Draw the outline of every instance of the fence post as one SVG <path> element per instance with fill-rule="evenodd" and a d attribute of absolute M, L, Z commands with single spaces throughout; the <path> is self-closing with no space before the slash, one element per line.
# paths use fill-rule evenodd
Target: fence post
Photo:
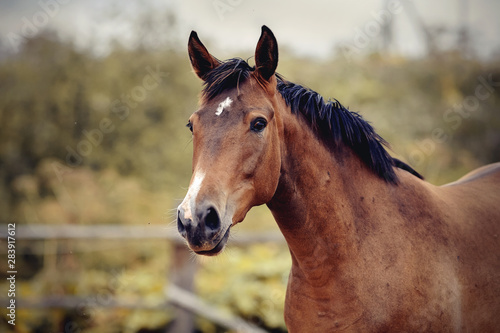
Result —
<path fill-rule="evenodd" d="M 186 244 L 182 243 L 181 244 L 173 242 L 172 261 L 170 272 L 170 279 L 171 283 L 189 292 L 193 292 L 194 286 L 193 287 L 194 276 L 198 265 L 196 260 L 188 248 Z M 175 318 L 173 322 L 166 331 L 174 333 L 183 332 L 190 333 L 194 331 L 194 322 L 195 316 L 192 312 L 180 307 L 175 307 Z"/>

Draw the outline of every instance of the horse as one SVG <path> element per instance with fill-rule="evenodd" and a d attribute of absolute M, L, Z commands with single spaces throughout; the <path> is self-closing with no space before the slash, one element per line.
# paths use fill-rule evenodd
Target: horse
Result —
<path fill-rule="evenodd" d="M 278 63 L 278 43 L 271 30 L 263 25 L 255 52 L 255 67 L 238 58 L 221 61 L 210 54 L 194 30 L 189 37 L 188 52 L 193 71 L 204 83 L 197 111 L 192 114 L 187 125 L 192 132 L 193 144 L 192 176 L 187 193 L 177 211 L 177 229 L 194 253 L 207 256 L 218 255 L 225 247 L 231 230 L 254 206 L 267 204 L 287 243 L 292 261 L 286 293 L 284 318 L 289 332 L 500 332 L 500 163 L 484 166 L 447 185 L 436 186 L 426 181 L 410 166 L 390 156 L 387 144 L 361 115 L 347 109 L 336 99 L 326 101 L 313 90 L 288 81 L 276 71 Z"/>

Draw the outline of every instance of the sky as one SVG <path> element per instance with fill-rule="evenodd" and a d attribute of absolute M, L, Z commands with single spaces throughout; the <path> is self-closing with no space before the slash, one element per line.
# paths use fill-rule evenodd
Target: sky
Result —
<path fill-rule="evenodd" d="M 484 59 L 500 54 L 500 21 L 496 17 L 500 11 L 500 0 L 363 0 L 340 0 L 328 1 L 312 0 L 290 1 L 266 0 L 166 0 L 127 1 L 109 0 L 41 0 L 37 1 L 15 0 L 0 1 L 0 36 L 4 50 L 16 51 L 25 39 L 37 35 L 47 29 L 54 30 L 62 37 L 74 41 L 79 47 L 92 49 L 98 54 L 105 55 L 109 48 L 111 38 L 125 45 L 133 46 L 135 26 L 131 23 L 142 13 L 151 12 L 161 19 L 160 14 L 170 13 L 176 17 L 176 27 L 164 33 L 186 42 L 191 30 L 196 30 L 205 44 L 225 54 L 220 56 L 234 56 L 233 51 L 254 48 L 260 33 L 260 28 L 264 23 L 274 32 L 280 45 L 301 55 L 313 57 L 328 57 L 336 49 L 348 54 L 363 54 L 382 40 L 382 27 L 387 21 L 392 21 L 393 37 L 388 50 L 394 53 L 417 57 L 427 54 L 424 28 L 431 32 L 440 28 L 442 32 L 436 43 L 441 47 L 448 47 L 456 44 L 459 28 L 467 27 L 474 53 Z M 158 43 L 162 42 L 162 30 L 158 28 Z"/>

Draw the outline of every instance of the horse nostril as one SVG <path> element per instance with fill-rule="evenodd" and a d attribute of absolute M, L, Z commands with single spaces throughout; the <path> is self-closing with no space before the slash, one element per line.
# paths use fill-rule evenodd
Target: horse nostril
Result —
<path fill-rule="evenodd" d="M 186 228 L 183 222 L 182 221 L 181 216 L 181 212 L 179 211 L 178 210 L 177 223 L 178 230 L 182 237 L 185 237 L 186 235 Z"/>
<path fill-rule="evenodd" d="M 220 229 L 220 225 L 221 225 L 219 217 L 217 212 L 214 207 L 210 207 L 205 218 L 205 224 L 206 228 L 210 229 L 213 231 Z"/>

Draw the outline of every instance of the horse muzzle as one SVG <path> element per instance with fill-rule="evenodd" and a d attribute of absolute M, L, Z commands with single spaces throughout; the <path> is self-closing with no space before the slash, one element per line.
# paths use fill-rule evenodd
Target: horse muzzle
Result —
<path fill-rule="evenodd" d="M 182 204 L 178 207 L 177 224 L 178 230 L 181 236 L 186 239 L 189 246 L 196 254 L 202 255 L 213 256 L 219 254 L 224 248 L 229 237 L 231 223 L 224 227 L 218 211 L 214 205 L 206 204 L 199 204 L 193 209 L 185 209 Z"/>

